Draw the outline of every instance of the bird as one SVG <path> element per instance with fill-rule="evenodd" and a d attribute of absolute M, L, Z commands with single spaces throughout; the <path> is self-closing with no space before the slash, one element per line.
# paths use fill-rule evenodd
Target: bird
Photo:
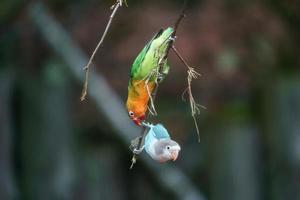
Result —
<path fill-rule="evenodd" d="M 126 103 L 128 114 L 132 121 L 137 125 L 141 126 L 141 122 L 145 119 L 145 114 L 148 108 L 148 103 L 151 95 L 155 88 L 157 83 L 163 80 L 169 71 L 169 66 L 166 60 L 163 63 L 161 72 L 158 71 L 160 63 L 168 48 L 168 44 L 170 40 L 173 40 L 171 36 L 173 32 L 173 27 L 167 27 L 169 28 L 159 30 L 153 38 L 148 43 L 137 56 L 132 65 L 130 72 L 130 78 L 128 86 L 128 95 Z"/>
<path fill-rule="evenodd" d="M 171 139 L 169 134 L 166 128 L 161 124 L 157 124 L 155 125 L 148 123 L 143 122 L 143 125 L 147 127 L 149 130 L 145 137 L 143 148 L 144 148 L 149 156 L 153 159 L 161 163 L 163 163 L 169 161 L 169 160 L 176 161 L 177 158 L 181 149 L 180 145 L 175 141 Z"/>

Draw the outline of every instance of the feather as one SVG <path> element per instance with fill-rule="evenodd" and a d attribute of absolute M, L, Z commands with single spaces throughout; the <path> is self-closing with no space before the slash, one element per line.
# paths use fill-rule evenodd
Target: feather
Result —
<path fill-rule="evenodd" d="M 130 74 L 131 79 L 141 80 L 151 73 L 151 72 L 157 65 L 159 57 L 155 54 L 161 54 L 166 50 L 167 42 L 168 39 L 173 31 L 173 28 L 170 27 L 164 30 L 162 28 L 150 41 L 143 49 L 139 54 L 133 63 Z M 164 66 L 164 70 L 163 71 L 167 73 L 169 67 L 166 63 Z"/>
<path fill-rule="evenodd" d="M 170 138 L 170 136 L 168 132 L 165 127 L 161 124 L 157 124 L 157 125 L 153 127 L 153 131 L 155 135 L 156 138 L 159 139 L 166 138 Z"/>
<path fill-rule="evenodd" d="M 134 77 L 134 75 L 137 71 L 144 59 L 152 43 L 152 41 L 161 35 L 163 31 L 163 29 L 160 29 L 156 34 L 148 43 L 139 54 L 136 58 L 133 63 L 133 65 L 130 72 L 130 76 L 133 77 Z"/>

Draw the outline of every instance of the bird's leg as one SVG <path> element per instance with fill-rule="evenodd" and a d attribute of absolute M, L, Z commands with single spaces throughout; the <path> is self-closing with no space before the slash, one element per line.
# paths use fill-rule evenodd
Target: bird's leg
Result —
<path fill-rule="evenodd" d="M 137 137 L 131 141 L 131 145 L 129 146 L 130 150 L 134 153 L 137 151 L 139 144 L 142 139 L 142 136 L 138 136 L 140 137 Z"/>
<path fill-rule="evenodd" d="M 139 154 L 144 150 L 145 146 L 144 145 L 139 149 L 135 148 L 134 150 L 133 148 L 133 153 L 135 154 Z"/>
<path fill-rule="evenodd" d="M 161 73 L 159 73 L 158 72 L 157 77 L 155 80 L 156 84 L 160 84 L 162 81 L 164 77 L 165 76 Z"/>
<path fill-rule="evenodd" d="M 159 70 L 159 69 L 161 65 L 165 65 L 164 61 L 166 60 L 162 57 L 161 57 L 158 62 L 158 65 L 156 73 L 156 78 L 155 80 L 156 84 L 160 84 L 162 81 L 165 75 L 166 74 L 161 73 Z"/>
<path fill-rule="evenodd" d="M 141 125 L 147 128 L 150 128 L 150 130 L 153 126 L 154 125 L 148 122 L 143 121 L 141 124 L 143 124 Z"/>
<path fill-rule="evenodd" d="M 163 68 L 166 63 L 167 57 L 167 56 L 166 52 L 161 52 L 160 51 L 161 55 L 159 55 L 159 58 L 157 66 L 157 71 L 156 76 L 157 74 L 156 83 L 160 83 L 167 74 L 163 72 Z M 171 33 L 168 38 L 167 37 L 163 43 L 162 43 L 158 49 L 164 48 L 163 47 L 164 44 L 167 49 L 169 44 L 170 45 L 173 44 L 176 38 L 176 36 L 172 36 L 172 33 Z"/>
<path fill-rule="evenodd" d="M 175 42 L 176 38 L 176 36 L 172 37 L 171 35 L 168 39 L 170 41 Z"/>
<path fill-rule="evenodd" d="M 144 147 L 144 145 L 140 147 L 138 146 L 143 142 L 144 136 L 145 135 L 141 136 L 140 136 L 132 140 L 131 143 L 130 147 L 129 147 L 134 154 L 139 154 L 143 151 Z M 148 122 L 142 121 L 141 125 L 146 128 L 149 129 L 151 129 L 153 126 L 154 125 Z"/>

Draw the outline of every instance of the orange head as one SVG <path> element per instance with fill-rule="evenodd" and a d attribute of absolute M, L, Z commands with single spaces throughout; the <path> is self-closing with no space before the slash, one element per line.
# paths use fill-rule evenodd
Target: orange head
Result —
<path fill-rule="evenodd" d="M 141 105 L 141 103 L 137 104 L 132 104 L 129 99 L 127 102 L 127 107 L 129 116 L 135 124 L 140 126 L 142 121 L 145 119 L 145 114 L 146 110 L 147 109 L 144 109 L 148 107 Z"/>
<path fill-rule="evenodd" d="M 126 104 L 129 116 L 132 119 L 135 124 L 140 126 L 142 121 L 145 120 L 145 114 L 147 110 L 148 100 L 149 102 L 149 96 L 148 92 L 152 93 L 153 90 L 155 85 L 155 82 L 150 82 L 146 85 L 145 86 L 145 81 L 137 80 L 132 80 L 130 83 L 128 90 L 128 96 Z"/>

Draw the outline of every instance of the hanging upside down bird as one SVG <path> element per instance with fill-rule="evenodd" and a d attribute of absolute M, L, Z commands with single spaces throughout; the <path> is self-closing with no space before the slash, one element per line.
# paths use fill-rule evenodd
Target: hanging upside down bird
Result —
<path fill-rule="evenodd" d="M 128 96 L 126 104 L 127 109 L 130 117 L 136 125 L 140 125 L 145 118 L 145 113 L 147 112 L 149 99 L 152 101 L 151 96 L 151 95 L 155 88 L 158 83 L 165 78 L 168 73 L 169 69 L 166 60 L 163 60 L 163 56 L 164 56 L 168 46 L 168 43 L 172 40 L 171 36 L 173 32 L 173 28 L 170 27 L 164 30 L 162 28 L 143 49 L 139 54 L 133 63 L 130 74 L 130 77 L 128 89 Z M 154 114 L 156 112 L 154 107 L 153 102 L 151 102 L 150 108 L 151 107 Z M 162 61 L 163 66 L 161 71 L 159 71 L 159 66 Z"/>
<path fill-rule="evenodd" d="M 159 162 L 165 162 L 170 160 L 174 161 L 177 159 L 179 152 L 181 149 L 178 143 L 171 139 L 169 134 L 166 128 L 161 124 L 152 125 L 152 124 L 142 122 L 143 126 L 145 126 L 150 129 L 145 137 L 145 140 L 144 145 L 141 149 L 145 148 L 146 152 L 151 156 L 151 158 Z"/>

